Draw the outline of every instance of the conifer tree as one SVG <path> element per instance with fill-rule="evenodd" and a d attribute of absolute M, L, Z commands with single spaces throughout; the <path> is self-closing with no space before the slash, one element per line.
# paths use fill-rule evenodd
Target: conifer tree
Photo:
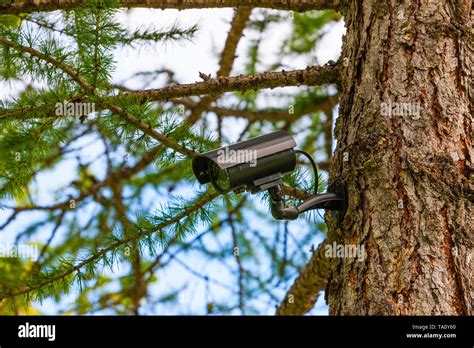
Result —
<path fill-rule="evenodd" d="M 19 91 L 2 97 L 0 107 L 0 235 L 2 242 L 12 235 L 16 245 L 35 243 L 38 258 L 0 258 L 0 313 L 5 314 L 42 313 L 44 300 L 55 300 L 58 313 L 162 314 L 167 313 L 206 314 L 304 314 L 311 310 L 324 289 L 331 314 L 472 314 L 472 172 L 471 124 L 472 120 L 472 2 L 448 0 L 436 3 L 327 0 L 301 1 L 257 0 L 233 1 L 144 1 L 136 0 L 26 1 L 0 2 L 0 86 L 19 86 Z M 288 130 L 297 136 L 299 147 L 315 157 L 324 175 L 319 179 L 321 192 L 330 181 L 343 177 L 348 186 L 349 208 L 342 221 L 328 212 L 323 219 L 314 212 L 293 223 L 274 221 L 268 212 L 268 195 L 219 194 L 211 188 L 196 185 L 191 169 L 191 158 L 204 151 L 280 129 Z M 139 49 L 192 42 L 199 33 L 199 25 L 176 24 L 131 30 L 118 18 L 126 9 L 141 7 L 157 9 L 235 8 L 221 53 L 217 52 L 218 71 L 196 73 L 196 83 L 182 83 L 163 61 L 160 69 L 123 77 L 123 84 L 114 82 L 119 48 Z M 347 31 L 339 61 L 318 62 L 315 53 L 327 27 L 344 19 Z M 309 164 L 302 159 L 296 171 L 285 178 L 285 192 L 293 205 L 306 198 L 313 184 Z M 75 179 L 48 192 L 48 200 L 41 196 L 37 180 L 63 168 L 74 171 Z M 363 245 L 368 252 L 364 260 L 329 258 L 324 252 L 331 243 Z M 286 37 L 280 37 L 278 52 L 268 61 L 263 47 L 276 25 L 290 28 Z M 183 303 L 200 302 L 189 297 L 192 280 L 197 280 L 205 292 L 200 309 L 184 309 Z M 422 104 L 416 118 L 406 119 L 390 103 Z M 183 270 L 189 280 L 175 288 L 166 279 L 174 276 Z M 88 142 L 94 143 L 95 157 L 84 160 Z M 238 122 L 245 125 L 230 140 L 229 131 Z M 334 134 L 338 144 L 333 155 L 335 110 L 340 103 Z M 127 80 L 139 80 L 141 88 L 131 87 Z M 236 54 L 238 49 L 245 42 L 245 55 Z M 390 114 L 381 111 L 388 102 Z M 317 237 L 324 241 L 316 247 Z"/>

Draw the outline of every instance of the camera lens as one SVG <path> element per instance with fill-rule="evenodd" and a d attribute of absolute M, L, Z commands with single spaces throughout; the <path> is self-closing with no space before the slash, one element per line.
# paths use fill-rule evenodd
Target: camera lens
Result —
<path fill-rule="evenodd" d="M 223 192 L 227 192 L 230 188 L 230 177 L 228 171 L 225 169 L 220 168 L 215 162 L 211 162 L 209 168 L 209 172 L 211 180 L 213 184 L 217 191 Z"/>

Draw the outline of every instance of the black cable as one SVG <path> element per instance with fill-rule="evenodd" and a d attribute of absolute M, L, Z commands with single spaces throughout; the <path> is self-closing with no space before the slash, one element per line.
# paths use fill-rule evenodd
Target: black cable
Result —
<path fill-rule="evenodd" d="M 324 204 L 331 202 L 338 202 L 343 201 L 343 198 L 339 196 L 335 193 L 328 192 L 326 193 L 317 195 L 310 198 L 298 206 L 297 207 L 298 212 L 301 213 L 311 210 L 316 209 L 328 209 Z"/>
<path fill-rule="evenodd" d="M 315 182 L 314 190 L 314 194 L 317 195 L 318 193 L 319 179 L 317 167 L 315 162 L 311 156 L 311 155 L 306 152 L 305 151 L 296 149 L 297 150 L 294 150 L 295 153 L 299 153 L 307 157 L 311 164 L 313 169 L 314 175 L 314 184 Z"/>

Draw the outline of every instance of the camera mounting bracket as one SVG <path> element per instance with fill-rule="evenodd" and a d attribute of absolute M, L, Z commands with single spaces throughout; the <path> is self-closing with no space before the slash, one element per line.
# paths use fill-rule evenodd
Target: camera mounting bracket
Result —
<path fill-rule="evenodd" d="M 286 207 L 284 198 L 286 198 L 282 184 L 272 187 L 268 190 L 271 197 L 271 209 L 272 215 L 275 219 L 284 220 L 294 220 L 298 218 L 300 214 L 310 210 L 321 209 L 339 211 L 343 217 L 347 209 L 348 202 L 347 187 L 342 179 L 336 179 L 328 188 L 328 192 L 321 194 L 313 195 L 297 206 L 292 206 Z"/>
<path fill-rule="evenodd" d="M 258 193 L 258 192 L 271 189 L 273 187 L 283 184 L 283 176 L 281 173 L 277 173 L 272 175 L 259 179 L 253 181 L 251 185 L 247 185 L 247 191 L 249 191 L 253 194 Z"/>

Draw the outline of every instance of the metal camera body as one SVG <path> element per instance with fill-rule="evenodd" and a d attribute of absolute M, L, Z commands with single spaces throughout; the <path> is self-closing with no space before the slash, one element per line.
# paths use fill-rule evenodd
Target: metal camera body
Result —
<path fill-rule="evenodd" d="M 225 193 L 232 191 L 239 192 L 248 191 L 255 193 L 274 187 L 282 183 L 283 176 L 293 171 L 296 166 L 296 155 L 294 149 L 297 143 L 287 131 L 279 131 L 220 148 L 200 155 L 194 158 L 192 163 L 193 171 L 200 184 L 211 183 L 218 192 Z"/>
<path fill-rule="evenodd" d="M 281 220 L 293 220 L 298 218 L 300 214 L 310 210 L 319 209 L 333 210 L 342 212 L 340 219 L 344 215 L 348 205 L 346 185 L 342 179 L 336 179 L 328 188 L 328 192 L 321 194 L 317 194 L 318 176 L 316 164 L 310 155 L 304 151 L 295 149 L 297 145 L 293 137 L 286 131 L 278 131 L 221 148 L 200 155 L 194 158 L 192 164 L 193 171 L 200 184 L 211 184 L 218 192 L 223 194 L 233 191 L 239 193 L 246 190 L 252 193 L 268 190 L 271 200 L 271 211 L 273 218 Z M 306 155 L 311 163 L 315 174 L 314 193 L 297 206 L 292 205 L 287 206 L 285 200 L 285 192 L 282 178 L 296 168 L 296 153 Z"/>

